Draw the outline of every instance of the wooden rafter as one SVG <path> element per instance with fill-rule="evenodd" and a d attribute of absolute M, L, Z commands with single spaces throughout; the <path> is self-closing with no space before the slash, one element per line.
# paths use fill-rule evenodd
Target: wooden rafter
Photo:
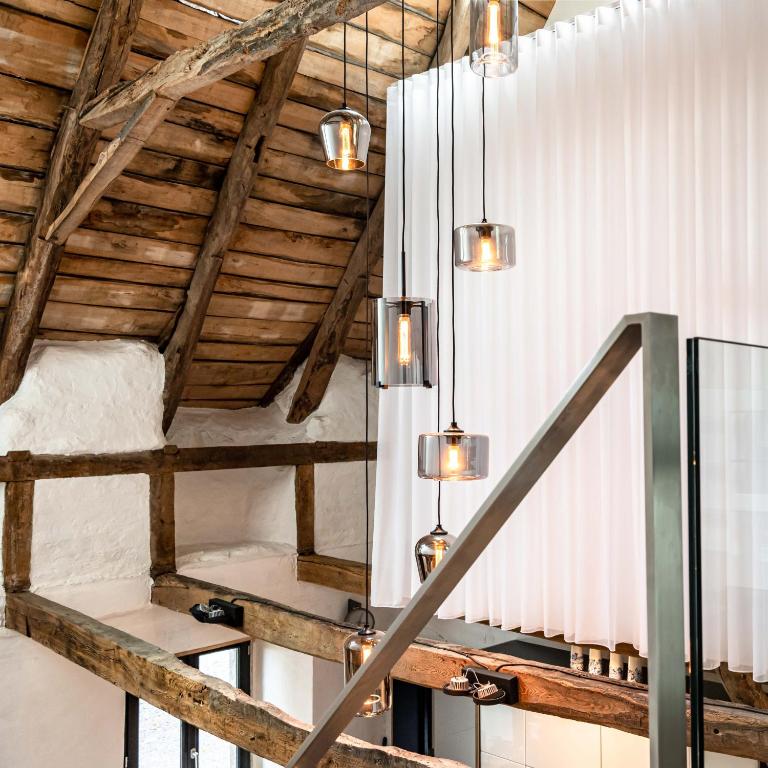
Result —
<path fill-rule="evenodd" d="M 109 682 L 184 721 L 241 748 L 284 765 L 311 728 L 269 704 L 255 700 L 230 684 L 196 670 L 168 652 L 71 609 L 29 592 L 8 594 L 6 608 L 7 626 Z M 418 755 L 395 748 L 380 747 L 343 735 L 319 764 L 328 768 L 375 768 L 385 764 L 394 768 L 460 768 L 461 763 Z"/>
<path fill-rule="evenodd" d="M 248 113 L 228 166 L 224 181 L 199 254 L 185 303 L 164 353 L 166 375 L 165 376 L 163 429 L 168 430 L 181 400 L 183 389 L 225 255 L 236 233 L 267 148 L 268 141 L 274 129 L 305 48 L 305 40 L 301 39 L 273 57 L 268 61 L 259 91 Z"/>
<path fill-rule="evenodd" d="M 639 735 L 648 735 L 648 694 L 646 686 L 575 672 L 569 669 L 477 649 L 445 644 L 419 638 L 406 651 L 392 670 L 395 678 L 438 690 L 468 662 L 468 655 L 478 665 L 496 668 L 504 665 L 506 671 L 518 676 L 520 684 L 520 708 L 614 728 Z M 341 661 L 343 642 L 353 628 L 324 618 L 296 610 L 253 595 L 245 594 L 243 632 L 251 637 L 330 661 Z M 764 761 L 768 755 L 768 714 L 745 707 L 725 703 L 707 702 L 705 709 L 706 749 Z M 195 603 L 217 598 L 229 599 L 244 592 L 175 574 L 160 577 L 152 588 L 152 603 L 184 613 Z"/>
<path fill-rule="evenodd" d="M 46 240 L 46 234 L 52 222 L 65 207 L 86 174 L 99 135 L 98 131 L 84 127 L 78 121 L 83 106 L 97 94 L 116 82 L 127 59 L 142 0 L 103 0 L 94 23 L 78 77 L 63 115 L 53 147 L 46 182 L 27 241 L 23 265 L 17 275 L 13 294 L 6 315 L 0 347 L 0 401 L 4 401 L 14 394 L 20 384 L 53 282 L 62 251 L 60 244 Z"/>
<path fill-rule="evenodd" d="M 294 394 L 287 420 L 292 423 L 299 423 L 305 419 L 320 405 L 361 301 L 365 295 L 365 277 L 367 265 L 377 259 L 383 250 L 384 212 L 384 195 L 382 194 L 374 206 L 367 229 L 358 241 L 336 292 L 321 321 L 298 387 Z"/>

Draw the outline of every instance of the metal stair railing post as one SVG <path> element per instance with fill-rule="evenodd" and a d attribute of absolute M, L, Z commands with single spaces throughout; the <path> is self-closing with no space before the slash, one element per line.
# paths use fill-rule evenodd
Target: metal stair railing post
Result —
<path fill-rule="evenodd" d="M 288 768 L 315 768 L 379 681 L 386 675 L 438 609 L 641 347 L 643 351 L 644 429 L 646 493 L 646 550 L 648 601 L 649 669 L 649 727 L 652 768 L 684 768 L 686 739 L 683 628 L 682 516 L 679 395 L 679 359 L 677 317 L 647 313 L 624 317 L 567 393 L 462 531 L 440 566 L 434 570 L 391 626 L 384 639 L 335 700 L 332 706 L 288 764 Z"/>

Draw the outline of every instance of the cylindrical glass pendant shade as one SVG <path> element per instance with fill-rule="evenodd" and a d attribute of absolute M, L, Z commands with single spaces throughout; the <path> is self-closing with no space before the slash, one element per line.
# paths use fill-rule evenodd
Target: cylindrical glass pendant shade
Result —
<path fill-rule="evenodd" d="M 453 536 L 448 534 L 439 523 L 430 533 L 419 539 L 415 547 L 415 553 L 420 581 L 424 582 L 430 573 L 440 564 L 455 540 Z"/>
<path fill-rule="evenodd" d="M 480 76 L 493 78 L 506 76 L 515 72 L 518 64 L 518 0 L 471 0 L 470 13 L 470 64 L 473 71 Z"/>
<path fill-rule="evenodd" d="M 397 298 L 382 298 L 374 300 L 374 337 L 372 375 L 374 387 L 385 388 L 392 386 L 416 386 L 431 387 L 437 383 L 436 358 L 436 325 L 434 321 L 434 303 L 429 299 L 403 297 Z"/>
<path fill-rule="evenodd" d="M 515 244 L 515 230 L 511 226 L 488 223 L 484 221 L 480 223 L 460 226 L 454 230 L 454 258 L 456 267 L 472 271 L 497 271 L 512 268 L 515 264 L 516 255 Z"/>
<path fill-rule="evenodd" d="M 375 647 L 384 637 L 383 633 L 366 628 L 346 638 L 344 645 L 344 678 L 345 684 L 349 682 L 357 671 L 369 657 Z M 361 710 L 355 714 L 359 717 L 374 717 L 382 714 L 391 708 L 392 694 L 391 676 L 387 675 L 367 698 Z"/>
<path fill-rule="evenodd" d="M 436 433 L 427 433 L 419 435 L 418 450 L 418 475 L 422 478 L 443 481 L 458 481 L 482 479 L 488 477 L 489 457 L 489 439 L 487 435 L 465 433 L 453 423 L 447 430 Z"/>
<path fill-rule="evenodd" d="M 361 169 L 366 165 L 371 133 L 371 128 L 369 123 L 363 115 L 356 111 L 345 107 L 328 113 L 322 118 L 319 128 L 319 134 L 325 155 L 327 165 L 332 168 L 344 171 Z"/>

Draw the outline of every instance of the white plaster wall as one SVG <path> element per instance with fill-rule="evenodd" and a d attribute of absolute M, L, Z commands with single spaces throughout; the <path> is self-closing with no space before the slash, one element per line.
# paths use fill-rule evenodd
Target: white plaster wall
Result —
<path fill-rule="evenodd" d="M 294 468 L 282 467 L 178 474 L 176 484 L 177 520 L 177 545 L 182 556 L 199 557 L 198 553 L 218 551 L 222 558 L 228 558 L 232 551 L 260 543 L 283 544 L 295 548 Z M 269 407 L 232 411 L 200 409 L 180 409 L 168 434 L 168 442 L 182 446 L 239 445 L 319 441 L 360 441 L 364 439 L 365 389 L 365 365 L 361 362 L 342 355 L 335 370 L 320 408 L 300 425 L 288 424 L 286 417 L 301 374 L 299 369 L 291 383 Z M 365 527 L 363 505 L 365 481 L 364 463 L 316 466 L 316 548 L 318 552 L 353 559 L 362 559 L 364 555 Z M 377 391 L 369 387 L 371 441 L 376 438 Z M 371 507 L 375 478 L 375 461 L 370 466 Z"/>
<path fill-rule="evenodd" d="M 0 451 L 25 450 L 41 453 L 69 453 L 140 450 L 164 445 L 161 424 L 163 360 L 154 348 L 140 343 L 113 341 L 78 343 L 47 343 L 36 345 L 18 393 L 0 407 Z M 148 484 L 145 476 L 42 481 L 36 484 L 32 562 L 32 589 L 95 616 L 148 605 Z M 12 631 L 0 629 L 0 676 L 5 694 L 0 697 L 0 765 L 4 768 L 72 768 L 121 766 L 123 749 L 123 692 Z"/>

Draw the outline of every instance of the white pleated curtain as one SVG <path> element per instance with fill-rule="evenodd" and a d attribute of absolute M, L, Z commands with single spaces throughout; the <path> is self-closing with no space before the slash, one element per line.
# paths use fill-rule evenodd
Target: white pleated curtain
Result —
<path fill-rule="evenodd" d="M 457 534 L 623 314 L 650 310 L 679 314 L 682 338 L 695 335 L 768 343 L 768 63 L 768 4 L 762 0 L 671 0 L 641 3 L 633 0 L 522 39 L 518 74 L 486 84 L 489 220 L 516 227 L 518 263 L 512 271 L 486 274 L 456 272 L 456 411 L 461 428 L 491 435 L 491 469 L 488 481 L 442 485 L 444 527 Z M 438 615 L 567 637 L 568 641 L 608 645 L 627 641 L 646 653 L 642 427 L 639 359 L 635 360 L 441 609 Z M 375 605 L 403 606 L 419 586 L 412 546 L 436 522 L 437 484 L 417 477 L 417 435 L 450 423 L 451 363 L 450 312 L 450 66 L 406 80 L 406 235 L 409 295 L 436 296 L 435 87 L 440 76 L 441 188 L 440 417 L 436 390 L 389 389 L 380 396 L 372 597 Z M 476 222 L 481 216 L 480 80 L 463 60 L 455 65 L 456 224 Z M 401 82 L 389 90 L 384 279 L 384 295 L 399 295 L 397 278 L 401 216 Z M 768 648 L 754 648 L 754 667 L 759 676 L 768 676 Z M 753 659 L 733 658 L 730 647 L 722 651 L 737 668 L 752 668 Z M 721 648 L 705 649 L 710 665 L 720 659 Z M 740 546 L 768 548 L 766 540 L 738 542 Z M 706 637 L 723 636 L 717 627 L 707 626 Z"/>

